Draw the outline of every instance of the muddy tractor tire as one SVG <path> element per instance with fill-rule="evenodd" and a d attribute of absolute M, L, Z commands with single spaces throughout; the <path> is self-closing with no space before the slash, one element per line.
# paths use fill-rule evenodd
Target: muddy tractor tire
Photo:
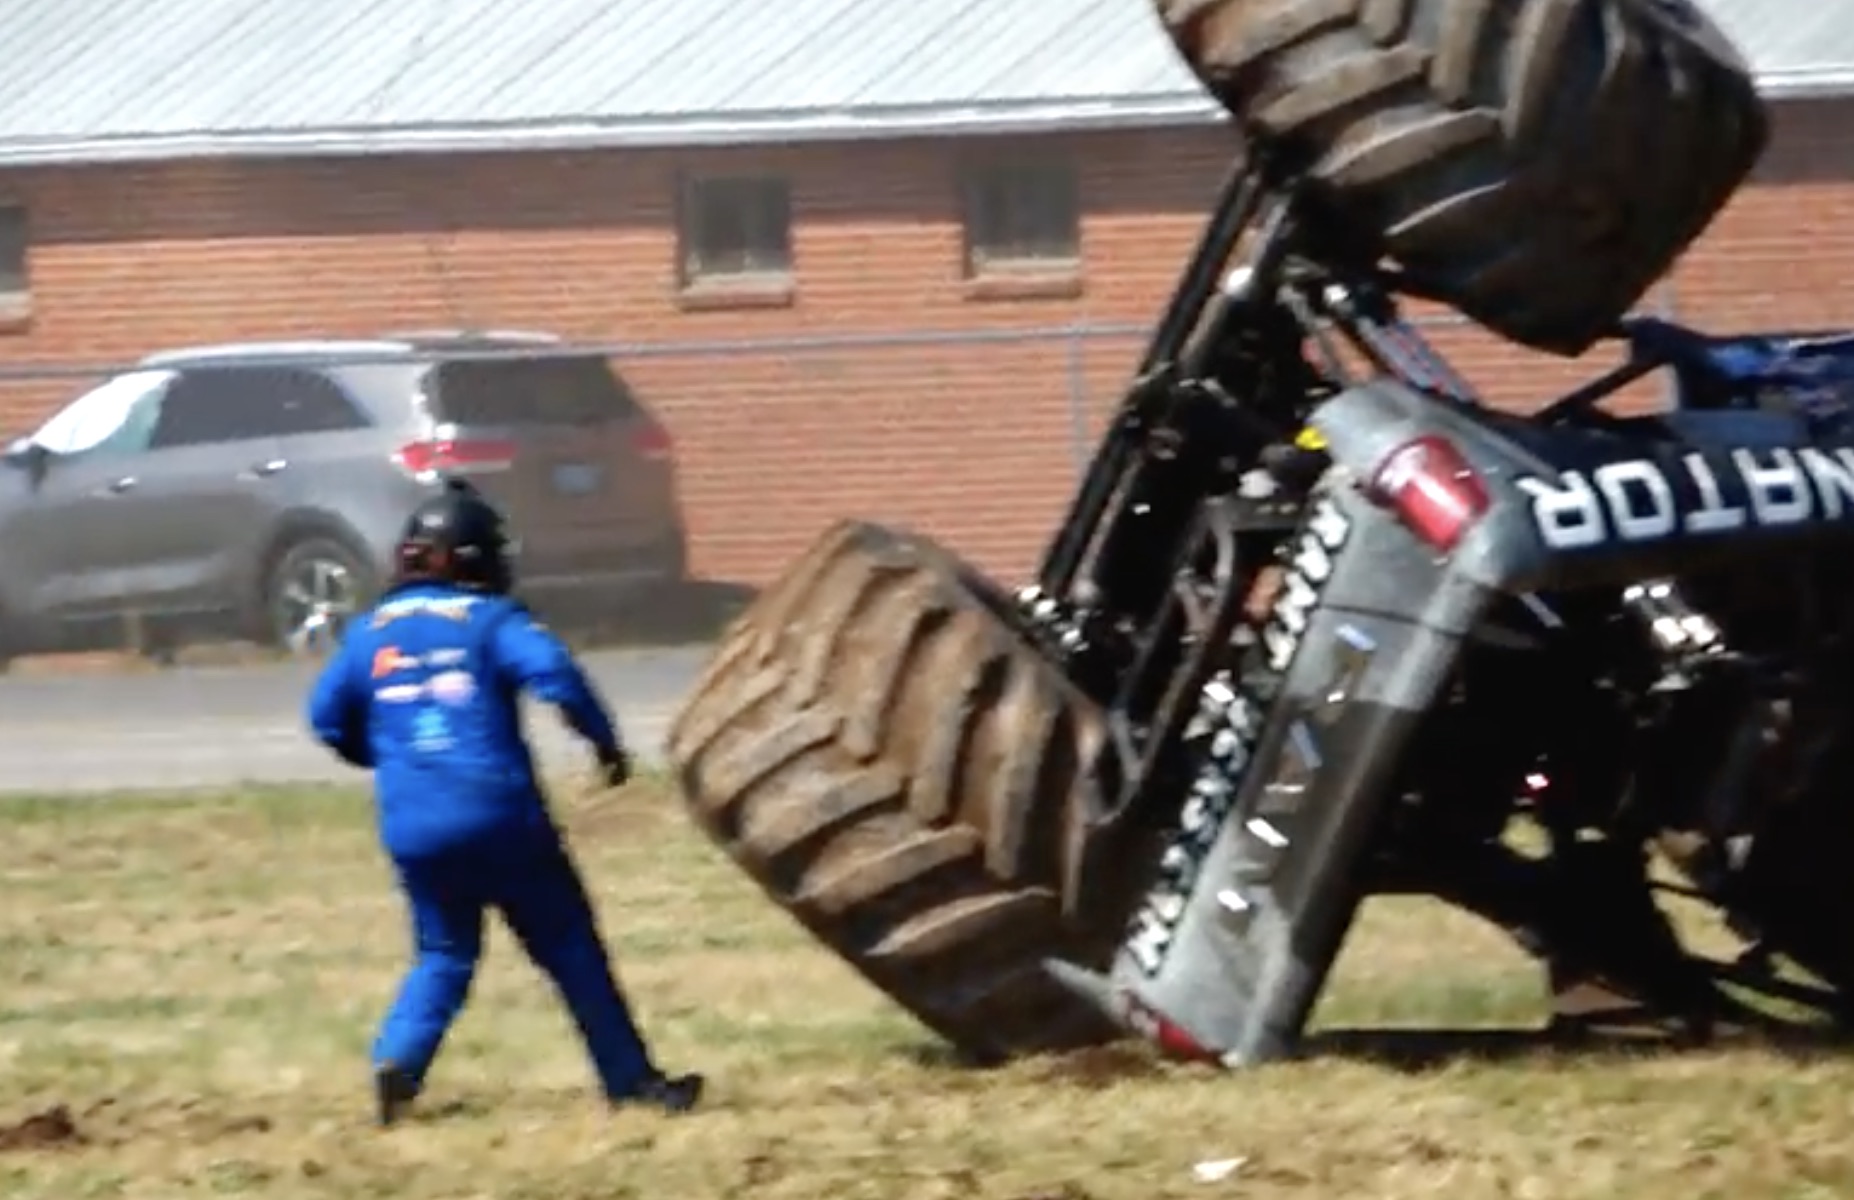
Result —
<path fill-rule="evenodd" d="M 1104 968 L 1121 931 L 1117 924 L 1079 931 L 1065 918 L 1062 900 L 1091 786 L 1088 763 L 1104 736 L 1101 713 L 1016 631 L 1002 594 L 930 540 L 870 524 L 848 521 L 831 528 L 735 621 L 670 728 L 668 755 L 695 821 L 767 895 L 868 980 L 971 1058 L 988 1061 L 1112 1041 L 1119 1033 L 1098 1011 L 1061 989 L 1040 968 L 1047 955 Z"/>
<path fill-rule="evenodd" d="M 1768 113 L 1736 48 L 1692 0 L 1154 0 L 1165 28 L 1193 71 L 1258 146 L 1276 148 L 1363 251 L 1391 258 L 1431 295 L 1508 338 L 1555 354 L 1578 355 L 1615 324 L 1706 228 L 1752 170 L 1768 139 Z"/>

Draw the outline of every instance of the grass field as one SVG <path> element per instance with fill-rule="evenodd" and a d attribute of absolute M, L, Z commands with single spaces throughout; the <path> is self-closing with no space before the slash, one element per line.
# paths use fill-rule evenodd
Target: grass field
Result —
<path fill-rule="evenodd" d="M 1678 1055 L 1455 1057 L 1415 1070 L 1353 1048 L 1236 1076 L 1153 1065 L 1141 1052 L 1112 1050 L 981 1073 L 948 1064 L 929 1037 L 797 932 L 685 826 L 669 791 L 651 783 L 562 803 L 629 988 L 666 1065 L 709 1072 L 711 1105 L 690 1118 L 605 1114 L 591 1101 L 586 1068 L 549 993 L 496 928 L 485 971 L 415 1122 L 382 1134 L 368 1125 L 365 1049 L 404 959 L 403 920 L 374 848 L 363 796 L 332 789 L 154 800 L 0 801 L 0 1196 L 70 1200 L 114 1196 L 621 1198 L 1148 1200 L 1165 1197 L 1746 1198 L 1854 1197 L 1854 1061 L 1791 1059 L 1757 1048 Z M 1365 914 L 1319 1017 L 1323 1025 L 1528 1025 L 1537 1019 L 1531 975 L 1495 933 L 1420 904 L 1383 904 Z M 1194 1176 L 1196 1163 L 1243 1160 L 1214 1183 Z"/>

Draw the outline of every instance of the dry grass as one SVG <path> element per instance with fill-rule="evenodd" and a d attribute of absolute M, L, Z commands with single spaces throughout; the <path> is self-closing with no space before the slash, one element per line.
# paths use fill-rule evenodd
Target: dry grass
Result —
<path fill-rule="evenodd" d="M 700 1199 L 706 1197 L 1069 1200 L 1184 1196 L 1307 1197 L 1761 1198 L 1854 1196 L 1854 1065 L 1747 1049 L 1680 1056 L 1457 1058 L 1418 1072 L 1333 1053 L 1236 1077 L 1154 1066 L 1137 1051 L 1102 1053 L 981 1073 L 947 1065 L 912 1023 L 807 941 L 686 830 L 668 793 L 650 784 L 566 806 L 628 984 L 666 1063 L 709 1071 L 713 1105 L 688 1119 L 602 1114 L 591 1101 L 580 1053 L 545 988 L 500 936 L 417 1122 L 381 1135 L 366 1124 L 365 1047 L 404 955 L 402 919 L 371 842 L 365 802 L 353 792 L 262 792 L 241 797 L 0 803 L 0 1124 L 0 1195 L 65 1199 L 202 1195 Z M 1431 908 L 1403 903 L 1368 912 L 1321 1016 L 1326 1023 L 1526 1025 L 1536 1017 L 1531 977 L 1495 934 Z M 1222 1182 L 1194 1180 L 1195 1162 L 1245 1158 Z M 74 1129 L 50 1115 L 22 1129 L 20 1121 L 67 1105 Z"/>

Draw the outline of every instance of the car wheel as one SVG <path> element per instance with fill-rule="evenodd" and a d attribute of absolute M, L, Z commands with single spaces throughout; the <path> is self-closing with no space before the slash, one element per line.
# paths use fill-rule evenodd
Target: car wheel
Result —
<path fill-rule="evenodd" d="M 334 539 L 315 537 L 294 543 L 273 559 L 264 592 L 266 630 L 273 646 L 295 657 L 323 658 L 337 647 L 348 621 L 370 603 L 375 588 L 371 572 L 356 554 Z"/>

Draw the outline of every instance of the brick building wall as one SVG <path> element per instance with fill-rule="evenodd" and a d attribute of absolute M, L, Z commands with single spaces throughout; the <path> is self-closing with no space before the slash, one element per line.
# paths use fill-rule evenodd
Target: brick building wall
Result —
<path fill-rule="evenodd" d="M 0 337 L 5 364 L 123 361 L 160 345 L 204 340 L 337 334 L 456 323 L 553 329 L 572 338 L 670 343 L 931 331 L 950 335 L 938 344 L 649 355 L 625 367 L 676 436 L 698 572 L 760 583 L 830 518 L 851 513 L 914 525 L 943 537 L 991 569 L 1013 576 L 1029 567 L 1073 481 L 1079 440 L 1073 395 L 1085 390 L 1092 419 L 1107 410 L 1139 348 L 1136 338 L 973 341 L 968 333 L 1150 321 L 1165 298 L 1224 168 L 1227 143 L 1218 130 L 1073 135 L 1049 141 L 1079 163 L 1083 212 L 1080 274 L 1034 286 L 976 287 L 965 276 L 956 171 L 976 157 L 1017 153 L 1014 142 L 936 140 L 699 153 L 660 151 L 54 169 L 0 173 L 0 197 L 26 205 L 31 222 L 32 319 Z M 1670 280 L 1679 316 L 1712 327 L 1854 324 L 1854 104 L 1816 103 L 1781 108 L 1775 144 L 1759 174 Z M 775 171 L 791 181 L 795 289 L 789 297 L 691 301 L 679 292 L 674 231 L 678 173 Z M 1523 405 L 1592 373 L 1596 366 L 1542 359 L 1457 327 L 1437 329 L 1436 339 L 1497 402 Z M 52 380 L 0 386 L 0 429 L 19 430 L 74 387 Z"/>

